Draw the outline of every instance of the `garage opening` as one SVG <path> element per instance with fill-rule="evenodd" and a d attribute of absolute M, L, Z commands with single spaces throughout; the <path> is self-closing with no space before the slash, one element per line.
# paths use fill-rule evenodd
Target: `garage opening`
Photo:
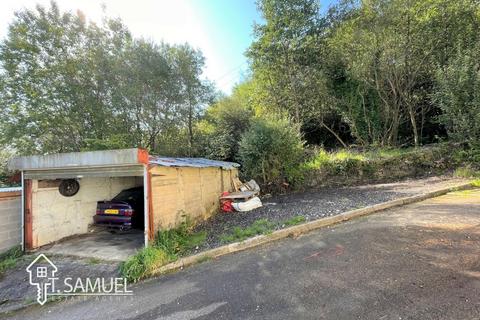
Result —
<path fill-rule="evenodd" d="M 23 235 L 23 245 L 26 250 L 40 250 L 49 253 L 123 261 L 148 243 L 148 186 L 147 179 L 148 153 L 140 149 L 125 149 L 23 157 L 17 158 L 9 165 L 22 172 L 24 206 Z"/>
<path fill-rule="evenodd" d="M 77 178 L 63 174 L 63 178 L 58 178 L 61 174 L 50 171 L 49 175 L 57 175 L 56 179 L 31 179 L 31 209 L 33 214 L 31 228 L 33 238 L 32 243 L 33 248 L 43 247 L 46 252 L 50 253 L 113 260 L 123 260 L 134 253 L 144 245 L 145 215 L 144 176 L 116 176 L 98 177 L 81 175 L 77 173 Z"/>

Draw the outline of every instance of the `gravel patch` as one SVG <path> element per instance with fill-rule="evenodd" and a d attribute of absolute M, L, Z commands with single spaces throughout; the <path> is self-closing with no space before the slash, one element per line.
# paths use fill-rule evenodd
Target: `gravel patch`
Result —
<path fill-rule="evenodd" d="M 258 219 L 266 219 L 277 223 L 276 229 L 282 228 L 282 222 L 296 216 L 304 216 L 306 221 L 310 221 L 340 214 L 340 213 L 373 205 L 400 198 L 410 196 L 461 183 L 464 179 L 453 179 L 449 177 L 431 177 L 422 179 L 412 179 L 394 183 L 365 185 L 352 187 L 330 188 L 325 188 L 276 196 L 268 198 L 262 197 L 263 207 L 247 212 L 220 213 L 196 227 L 196 231 L 207 231 L 207 237 L 206 241 L 196 252 L 217 247 L 224 244 L 220 239 L 223 234 L 228 233 L 235 227 L 245 228 L 251 225 Z"/>

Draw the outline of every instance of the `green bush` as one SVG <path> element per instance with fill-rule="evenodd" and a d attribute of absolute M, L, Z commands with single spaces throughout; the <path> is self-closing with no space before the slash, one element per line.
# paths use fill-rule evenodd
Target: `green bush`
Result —
<path fill-rule="evenodd" d="M 480 45 L 477 48 L 459 52 L 447 67 L 437 72 L 437 89 L 434 95 L 434 100 L 441 109 L 442 113 L 439 118 L 440 122 L 446 126 L 450 137 L 454 140 L 463 142 L 476 143 L 480 142 L 480 77 L 478 55 L 480 52 Z"/>
<path fill-rule="evenodd" d="M 248 178 L 253 178 L 265 185 L 270 184 L 279 185 L 284 182 L 292 183 L 302 179 L 302 173 L 299 166 L 301 162 L 304 152 L 304 146 L 299 129 L 287 120 L 256 119 L 252 124 L 249 130 L 244 133 L 240 142 L 239 155 L 243 170 L 243 174 Z"/>
<path fill-rule="evenodd" d="M 238 153 L 240 139 L 242 134 L 249 128 L 254 112 L 249 105 L 249 98 L 245 91 L 245 87 L 249 83 L 244 83 L 234 89 L 231 96 L 222 98 L 216 103 L 207 108 L 204 118 L 196 124 L 196 128 L 197 134 L 196 143 L 199 147 L 200 154 L 208 158 L 231 161 L 235 161 Z"/>

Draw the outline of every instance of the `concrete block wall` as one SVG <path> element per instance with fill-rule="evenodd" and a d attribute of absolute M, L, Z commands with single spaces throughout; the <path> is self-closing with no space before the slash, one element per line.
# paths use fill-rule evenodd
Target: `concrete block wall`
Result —
<path fill-rule="evenodd" d="M 0 254 L 16 246 L 21 245 L 21 239 L 22 235 L 21 228 L 21 195 L 9 197 L 0 198 Z"/>
<path fill-rule="evenodd" d="M 198 222 L 209 218 L 219 209 L 219 198 L 223 191 L 233 191 L 233 178 L 238 177 L 238 169 L 229 170 L 213 167 L 202 168 L 180 167 L 168 167 L 156 166 L 149 169 L 152 175 L 151 186 L 151 191 L 153 214 L 153 222 L 154 232 L 163 229 L 168 229 L 176 227 L 188 217 L 193 222 Z"/>

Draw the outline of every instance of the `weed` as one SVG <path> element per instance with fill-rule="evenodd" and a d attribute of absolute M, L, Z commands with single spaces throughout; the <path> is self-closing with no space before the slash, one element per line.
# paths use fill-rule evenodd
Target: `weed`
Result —
<path fill-rule="evenodd" d="M 87 261 L 88 264 L 93 265 L 99 264 L 101 261 L 101 259 L 95 258 L 89 258 Z"/>
<path fill-rule="evenodd" d="M 300 224 L 306 221 L 305 217 L 300 215 L 298 215 L 286 220 L 281 224 L 287 226 L 292 226 Z"/>
<path fill-rule="evenodd" d="M 275 228 L 275 224 L 267 219 L 260 219 L 256 221 L 250 226 L 245 228 L 235 227 L 233 228 L 232 232 L 228 234 L 224 234 L 220 236 L 220 240 L 225 243 L 233 242 L 238 241 L 242 241 L 250 237 L 262 234 L 268 234 L 272 232 Z"/>
<path fill-rule="evenodd" d="M 467 178 L 478 177 L 480 176 L 480 173 L 469 166 L 468 165 L 466 166 L 455 169 L 454 176 L 459 177 Z"/>
<path fill-rule="evenodd" d="M 23 253 L 20 247 L 19 246 L 11 249 L 1 255 L 0 256 L 0 276 L 2 276 L 5 271 L 14 267 L 16 267 L 15 266 L 19 259 L 23 254 Z"/>

